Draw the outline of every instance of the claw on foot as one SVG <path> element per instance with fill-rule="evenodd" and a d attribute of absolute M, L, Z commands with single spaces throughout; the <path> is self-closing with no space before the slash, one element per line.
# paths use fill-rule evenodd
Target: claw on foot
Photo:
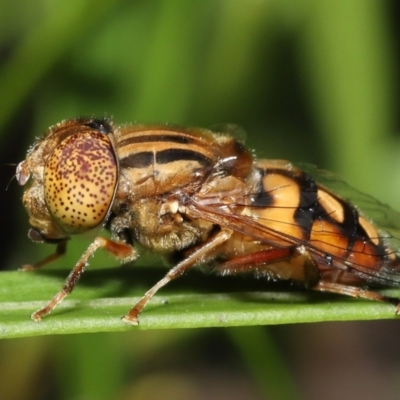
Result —
<path fill-rule="evenodd" d="M 31 264 L 26 264 L 24 265 L 18 270 L 23 271 L 32 271 L 36 270 L 35 266 Z"/>
<path fill-rule="evenodd" d="M 37 314 L 39 313 L 37 312 L 35 312 L 31 314 L 31 319 L 36 322 L 40 322 L 41 320 L 41 316 Z"/>
<path fill-rule="evenodd" d="M 128 314 L 124 316 L 120 319 L 125 323 L 126 323 L 130 324 L 134 326 L 138 326 L 139 324 L 138 318 L 137 317 L 133 317 Z"/>

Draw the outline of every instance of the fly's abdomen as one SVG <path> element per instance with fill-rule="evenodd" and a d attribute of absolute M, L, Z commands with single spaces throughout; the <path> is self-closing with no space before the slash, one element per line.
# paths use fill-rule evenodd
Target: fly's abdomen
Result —
<path fill-rule="evenodd" d="M 261 161 L 256 163 L 257 179 L 252 183 L 246 212 L 267 228 L 264 236 L 272 243 L 284 246 L 295 245 L 305 245 L 323 275 L 334 269 L 338 271 L 349 272 L 360 278 L 385 284 L 395 284 L 399 281 L 400 260 L 394 251 L 388 245 L 386 238 L 389 234 L 380 231 L 367 219 L 359 211 L 354 205 L 318 185 L 310 175 L 292 167 L 289 163 L 278 161 Z M 341 278 L 336 278 L 339 283 Z M 347 274 L 343 274 L 344 280 Z"/>
<path fill-rule="evenodd" d="M 319 264 L 322 269 L 334 267 L 339 270 L 348 271 L 360 278 L 382 284 L 397 284 L 399 280 L 398 275 L 400 268 L 400 261 L 397 255 L 389 246 L 387 239 L 390 235 L 377 229 L 373 223 L 363 216 L 355 206 L 325 189 L 320 187 L 318 191 L 318 208 L 311 232 L 310 239 L 310 244 L 326 255 Z"/>
<path fill-rule="evenodd" d="M 255 169 L 253 175 L 253 182 L 250 182 L 248 201 L 248 213 L 256 219 L 258 223 L 264 225 L 270 233 L 272 242 L 284 245 L 308 242 L 315 217 L 315 209 L 318 202 L 318 189 L 314 179 L 298 170 L 293 170 L 287 162 L 261 160 L 255 164 Z"/>

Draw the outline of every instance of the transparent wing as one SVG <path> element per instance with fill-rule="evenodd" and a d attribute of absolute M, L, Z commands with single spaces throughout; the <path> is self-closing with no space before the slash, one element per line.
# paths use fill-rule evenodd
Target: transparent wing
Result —
<path fill-rule="evenodd" d="M 394 210 L 389 206 L 383 203 L 371 196 L 355 189 L 348 184 L 339 176 L 329 171 L 320 169 L 313 165 L 307 164 L 295 164 L 298 168 L 309 174 L 323 187 L 347 200 L 358 208 L 362 213 L 366 217 L 378 227 L 383 230 L 390 232 L 395 236 L 400 237 L 400 213 Z"/>
<path fill-rule="evenodd" d="M 379 238 L 383 240 L 386 246 L 386 255 L 393 253 L 397 254 L 397 258 L 393 263 L 383 254 L 379 267 L 373 268 L 363 265 L 362 258 L 351 260 L 351 267 L 377 283 L 381 283 L 398 285 L 400 281 L 399 264 L 398 260 L 400 247 L 400 214 L 372 197 L 356 190 L 348 185 L 338 176 L 330 172 L 318 169 L 311 165 L 299 165 L 300 169 L 314 178 L 323 188 L 348 201 L 359 209 L 361 214 L 373 223 L 379 230 Z M 260 241 L 276 247 L 284 247 L 292 245 L 303 245 L 311 252 L 323 260 L 334 259 L 345 269 L 350 266 L 348 258 L 339 256 L 340 250 L 334 254 L 327 254 L 318 244 L 312 243 L 295 235 L 290 234 L 292 225 L 295 230 L 295 224 L 286 219 L 284 213 L 277 219 L 266 219 L 260 216 L 245 215 L 234 211 L 235 207 L 245 207 L 252 208 L 246 200 L 244 204 L 235 203 L 229 210 L 218 201 L 203 201 L 191 203 L 191 208 L 197 211 L 199 217 L 254 238 L 256 241 Z M 361 242 L 365 239 L 353 231 L 345 232 L 329 231 L 325 230 L 328 244 L 346 252 L 347 240 L 346 235 L 354 240 Z M 283 187 L 278 185 L 271 190 L 278 193 Z M 289 206 L 290 211 L 297 207 Z M 252 192 L 245 195 L 252 196 Z M 369 255 L 362 250 L 363 254 Z M 333 268 L 336 263 L 332 263 Z"/>

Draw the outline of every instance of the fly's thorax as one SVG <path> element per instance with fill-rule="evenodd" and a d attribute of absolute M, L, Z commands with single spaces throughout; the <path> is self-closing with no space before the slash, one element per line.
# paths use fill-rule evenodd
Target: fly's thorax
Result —
<path fill-rule="evenodd" d="M 215 134 L 210 131 L 198 129 L 186 129 L 167 126 L 128 126 L 116 131 L 116 146 L 121 174 L 117 197 L 147 198 L 181 190 L 189 194 L 195 193 L 208 178 L 213 175 L 235 175 L 244 180 L 251 168 L 252 158 L 250 152 L 234 139 L 227 136 Z"/>
<path fill-rule="evenodd" d="M 26 185 L 23 197 L 23 203 L 28 212 L 30 225 L 45 239 L 58 239 L 68 237 L 69 234 L 80 233 L 94 228 L 103 222 L 112 203 L 118 175 L 118 170 L 111 137 L 112 127 L 107 120 L 82 119 L 64 121 L 50 128 L 46 136 L 36 143 L 30 150 L 26 158 L 17 168 L 17 179 L 21 185 Z"/>
<path fill-rule="evenodd" d="M 124 227 L 133 233 L 134 239 L 146 247 L 159 252 L 179 251 L 206 239 L 213 227 L 212 223 L 202 219 L 200 215 L 195 213 L 191 215 L 181 210 L 189 198 L 195 198 L 204 204 L 208 202 L 227 203 L 237 202 L 243 193 L 244 183 L 251 170 L 253 161 L 251 154 L 244 146 L 234 139 L 227 136 L 215 134 L 207 130 L 193 129 L 184 129 L 166 126 L 128 126 L 116 131 L 116 147 L 119 161 L 120 177 L 113 208 L 114 227 L 119 228 Z M 169 204 L 176 204 L 176 210 L 167 208 Z"/>

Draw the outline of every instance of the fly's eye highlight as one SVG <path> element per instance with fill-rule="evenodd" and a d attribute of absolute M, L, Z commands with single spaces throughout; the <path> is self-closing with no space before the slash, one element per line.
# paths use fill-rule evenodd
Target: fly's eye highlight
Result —
<path fill-rule="evenodd" d="M 101 224 L 106 217 L 108 211 L 113 201 L 118 175 L 117 163 L 112 145 L 108 137 L 102 133 L 92 131 L 73 134 L 62 141 L 54 150 L 46 162 L 44 176 L 44 189 L 45 201 L 49 211 L 60 227 L 66 232 L 71 234 L 84 232 L 94 228 Z"/>

